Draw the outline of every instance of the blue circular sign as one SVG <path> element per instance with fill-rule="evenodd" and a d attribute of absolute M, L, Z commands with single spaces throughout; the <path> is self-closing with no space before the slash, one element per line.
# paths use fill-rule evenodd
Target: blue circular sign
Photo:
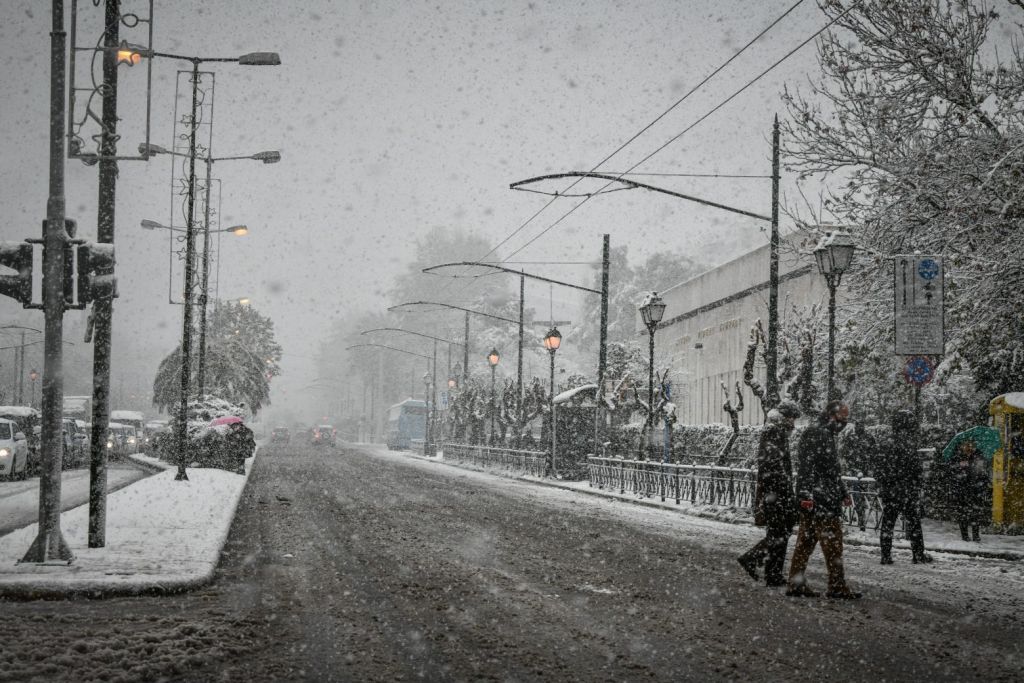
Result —
<path fill-rule="evenodd" d="M 939 265 L 934 259 L 922 259 L 918 265 L 918 272 L 921 278 L 929 281 L 935 278 L 939 273 Z"/>
<path fill-rule="evenodd" d="M 909 358 L 904 370 L 904 376 L 908 382 L 917 386 L 922 386 L 930 382 L 934 375 L 935 370 L 935 366 L 928 358 L 921 356 L 916 356 Z"/>

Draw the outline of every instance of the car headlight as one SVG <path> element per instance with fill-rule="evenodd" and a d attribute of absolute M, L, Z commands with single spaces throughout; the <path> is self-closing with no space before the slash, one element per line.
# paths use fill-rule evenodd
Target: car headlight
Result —
<path fill-rule="evenodd" d="M 112 441 L 108 441 L 107 444 L 107 448 L 110 449 L 113 447 L 113 443 Z"/>
<path fill-rule="evenodd" d="M 0 457 L 5 457 L 9 455 L 10 455 L 10 451 L 6 448 L 0 448 Z"/>
<path fill-rule="evenodd" d="M 136 439 L 134 438 L 129 438 L 128 441 L 129 444 L 134 444 L 136 443 Z"/>

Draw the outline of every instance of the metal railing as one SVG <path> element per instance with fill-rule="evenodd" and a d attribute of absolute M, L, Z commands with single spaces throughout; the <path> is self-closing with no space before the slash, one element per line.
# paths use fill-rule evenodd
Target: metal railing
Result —
<path fill-rule="evenodd" d="M 441 444 L 444 460 L 483 468 L 494 469 L 537 476 L 544 476 L 546 470 L 548 457 L 546 452 L 501 448 L 445 442 Z"/>
<path fill-rule="evenodd" d="M 756 484 L 756 470 L 751 469 L 704 465 L 692 465 L 595 457 L 588 457 L 589 485 L 600 489 L 632 494 L 644 498 L 659 497 L 661 501 L 674 500 L 676 504 L 686 503 L 692 506 L 710 505 L 734 508 L 751 515 Z M 853 499 L 853 507 L 843 508 L 844 523 L 853 526 L 879 528 L 882 509 L 874 478 L 843 477 L 844 481 Z"/>

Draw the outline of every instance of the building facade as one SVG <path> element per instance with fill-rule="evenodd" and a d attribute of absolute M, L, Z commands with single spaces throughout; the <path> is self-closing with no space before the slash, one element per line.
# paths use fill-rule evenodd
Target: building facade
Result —
<path fill-rule="evenodd" d="M 656 367 L 670 369 L 673 401 L 677 407 L 679 422 L 683 424 L 729 423 L 729 416 L 722 408 L 725 397 L 721 384 L 725 383 L 735 406 L 735 384 L 740 382 L 745 407 L 740 416 L 741 424 L 761 424 L 763 417 L 759 403 L 743 383 L 743 367 L 752 327 L 759 319 L 767 330 L 769 286 L 769 246 L 766 245 L 660 293 L 667 306 L 655 338 L 657 353 Z M 779 279 L 779 321 L 819 303 L 825 316 L 828 293 L 823 277 L 818 274 L 813 255 L 800 253 L 789 243 L 780 250 Z M 754 372 L 761 383 L 765 382 L 765 369 L 759 353 Z M 638 324 L 638 330 L 646 336 L 644 325 Z"/>

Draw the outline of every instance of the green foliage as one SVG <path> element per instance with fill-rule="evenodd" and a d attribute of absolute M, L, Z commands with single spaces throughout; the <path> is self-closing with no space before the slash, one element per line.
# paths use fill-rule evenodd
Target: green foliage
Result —
<path fill-rule="evenodd" d="M 258 313 L 252 306 L 222 301 L 214 310 L 208 322 L 205 387 L 206 393 L 237 404 L 244 404 L 254 415 L 269 403 L 270 380 L 280 373 L 281 346 L 275 340 L 272 320 Z M 180 404 L 180 389 L 182 360 L 180 345 L 160 363 L 154 383 L 153 404 L 162 410 L 172 410 Z M 196 386 L 198 367 L 198 349 L 194 347 L 191 358 L 192 387 Z M 198 345 L 198 335 L 193 334 L 194 345 Z"/>

